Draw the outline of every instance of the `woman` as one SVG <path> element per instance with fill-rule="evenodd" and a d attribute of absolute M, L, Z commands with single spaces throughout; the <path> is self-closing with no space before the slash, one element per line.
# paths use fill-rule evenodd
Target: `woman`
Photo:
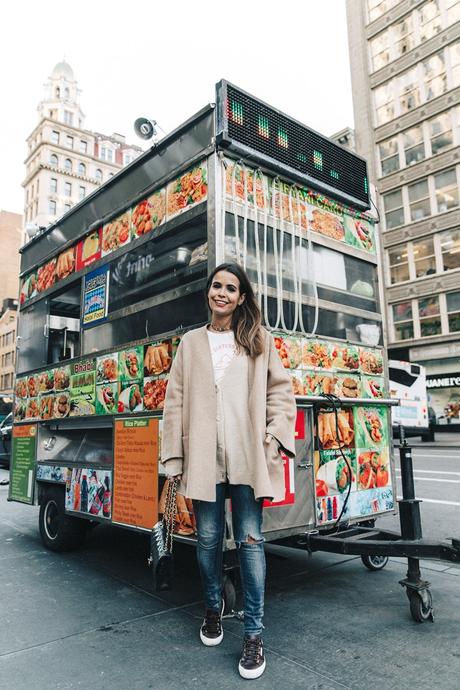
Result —
<path fill-rule="evenodd" d="M 234 539 L 238 550 L 244 596 L 244 644 L 239 666 L 240 675 L 245 678 L 257 678 L 265 671 L 265 660 L 261 635 L 264 603 L 265 559 L 261 530 L 263 499 L 283 500 L 285 491 L 283 462 L 279 450 L 292 457 L 296 454 L 294 445 L 296 408 L 289 376 L 283 367 L 270 334 L 262 328 L 260 311 L 247 275 L 237 263 L 225 263 L 217 267 L 208 279 L 206 291 L 211 320 L 207 326 L 187 332 L 182 339 L 171 369 L 165 402 L 162 442 L 162 461 L 169 476 L 180 477 L 179 492 L 192 499 L 197 526 L 197 555 L 206 604 L 206 613 L 200 632 L 201 641 L 207 646 L 219 645 L 223 638 L 221 614 L 222 604 L 222 560 L 226 486 L 231 497 Z"/>

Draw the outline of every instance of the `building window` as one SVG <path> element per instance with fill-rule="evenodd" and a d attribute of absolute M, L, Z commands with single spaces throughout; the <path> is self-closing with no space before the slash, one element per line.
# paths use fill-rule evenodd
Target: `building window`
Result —
<path fill-rule="evenodd" d="M 425 158 L 425 153 L 423 139 L 423 133 L 421 125 L 405 131 L 403 134 L 403 144 L 405 155 L 405 162 L 407 166 L 417 163 Z"/>
<path fill-rule="evenodd" d="M 399 77 L 400 109 L 402 114 L 414 109 L 420 105 L 420 95 L 417 72 L 416 68 L 413 68 L 404 73 Z"/>
<path fill-rule="evenodd" d="M 434 175 L 434 180 L 436 195 L 437 209 L 440 214 L 458 205 L 458 189 L 455 168 L 438 174 Z"/>
<path fill-rule="evenodd" d="M 56 214 L 56 201 L 52 200 L 49 200 L 49 214 L 55 216 Z"/>
<path fill-rule="evenodd" d="M 441 333 L 441 322 L 439 306 L 439 297 L 437 295 L 422 299 L 419 299 L 418 304 L 420 320 L 420 331 L 421 337 L 426 337 L 439 334 Z"/>
<path fill-rule="evenodd" d="M 53 154 L 51 154 L 49 160 L 49 162 L 50 166 L 54 167 L 58 167 L 58 159 L 57 155 Z"/>
<path fill-rule="evenodd" d="M 87 146 L 87 141 L 83 140 L 80 140 L 80 152 L 86 154 L 87 152 L 88 144 Z"/>
<path fill-rule="evenodd" d="M 388 250 L 388 255 L 390 271 L 390 280 L 392 284 L 402 282 L 410 279 L 409 271 L 408 254 L 407 246 L 405 244 L 399 245 Z"/>
<path fill-rule="evenodd" d="M 64 111 L 64 123 L 71 126 L 73 125 L 73 113 L 69 111 L 65 110 Z"/>
<path fill-rule="evenodd" d="M 409 15 L 400 22 L 394 25 L 394 30 L 395 34 L 394 37 L 396 58 L 408 52 L 413 48 L 413 38 L 412 17 Z"/>
<path fill-rule="evenodd" d="M 428 238 L 412 243 L 415 268 L 415 274 L 417 278 L 430 275 L 436 273 L 436 265 L 433 238 Z"/>
<path fill-rule="evenodd" d="M 65 159 L 64 167 L 66 172 L 72 172 L 72 161 L 69 159 Z"/>
<path fill-rule="evenodd" d="M 422 180 L 408 186 L 408 192 L 410 212 L 410 219 L 413 221 L 418 221 L 430 215 L 431 211 L 430 206 L 429 192 L 427 180 Z"/>
<path fill-rule="evenodd" d="M 460 292 L 455 292 L 446 294 L 447 312 L 448 316 L 449 332 L 456 332 L 460 331 Z"/>
<path fill-rule="evenodd" d="M 442 233 L 440 236 L 440 242 L 442 255 L 443 269 L 445 271 L 460 268 L 460 230 L 450 230 Z"/>
<path fill-rule="evenodd" d="M 69 210 L 70 211 L 72 205 L 70 203 L 66 203 L 65 205 L 64 203 L 64 208 L 66 214 Z"/>
<path fill-rule="evenodd" d="M 367 4 L 368 6 L 369 21 L 371 22 L 381 16 L 394 6 L 398 0 L 368 0 Z"/>
<path fill-rule="evenodd" d="M 74 144 L 74 139 L 72 136 L 68 135 L 66 137 L 66 145 L 67 147 L 72 149 Z"/>
<path fill-rule="evenodd" d="M 54 194 L 57 193 L 57 185 L 58 183 L 57 178 L 50 178 L 50 187 L 49 191 Z"/>
<path fill-rule="evenodd" d="M 412 305 L 411 301 L 406 301 L 393 305 L 393 317 L 395 337 L 396 340 L 402 340 L 414 338 L 414 333 L 412 309 Z"/>
<path fill-rule="evenodd" d="M 101 160 L 105 160 L 106 158 L 106 147 L 101 147 L 100 152 L 100 156 L 99 156 Z"/>
<path fill-rule="evenodd" d="M 59 143 L 59 132 L 54 130 L 51 133 L 51 135 L 50 139 L 52 144 L 58 145 Z"/>
<path fill-rule="evenodd" d="M 390 61 L 390 41 L 389 30 L 386 30 L 377 35 L 378 36 L 370 41 L 370 45 L 372 64 L 372 71 L 378 70 L 385 66 Z"/>
<path fill-rule="evenodd" d="M 65 98 L 68 99 L 69 99 L 70 95 L 70 91 L 68 87 L 66 87 L 65 90 Z"/>
<path fill-rule="evenodd" d="M 432 56 L 422 63 L 425 85 L 426 100 L 430 100 L 444 93 L 447 89 L 447 80 L 444 57 L 444 54 L 441 52 Z"/>
<path fill-rule="evenodd" d="M 86 189 L 84 186 L 80 186 L 79 189 L 79 199 L 81 200 L 85 198 L 86 193 Z"/>
<path fill-rule="evenodd" d="M 441 30 L 441 19 L 438 0 L 433 0 L 424 3 L 418 11 L 420 31 L 420 38 L 421 42 L 428 40 L 435 35 Z"/>
<path fill-rule="evenodd" d="M 446 18 L 446 26 L 450 26 L 460 20 L 460 0 L 445 0 Z"/>
<path fill-rule="evenodd" d="M 81 176 L 85 176 L 86 174 L 86 167 L 84 163 L 80 162 L 78 166 L 78 174 Z"/>
<path fill-rule="evenodd" d="M 460 42 L 457 42 L 449 47 L 450 55 L 450 59 L 452 71 L 452 77 L 453 87 L 460 86 Z"/>
<path fill-rule="evenodd" d="M 393 87 L 393 82 L 390 81 L 374 90 L 374 95 L 377 125 L 382 125 L 394 118 L 395 114 L 394 108 Z"/>
<path fill-rule="evenodd" d="M 124 159 L 124 165 L 127 165 L 132 162 L 133 159 L 134 161 L 134 157 L 130 154 L 125 154 Z"/>
<path fill-rule="evenodd" d="M 432 153 L 433 155 L 446 148 L 452 146 L 453 142 L 453 137 L 450 112 L 446 112 L 434 118 L 428 122 L 429 131 L 430 133 Z"/>
<path fill-rule="evenodd" d="M 386 228 L 389 229 L 404 224 L 404 211 L 402 197 L 402 190 L 398 190 L 384 195 L 383 200 L 384 204 Z"/>
<path fill-rule="evenodd" d="M 70 182 L 65 182 L 64 187 L 64 192 L 65 196 L 70 197 L 72 193 L 72 186 Z"/>
<path fill-rule="evenodd" d="M 58 100 L 60 97 L 60 88 L 58 87 L 56 87 L 55 92 L 55 96 Z"/>
<path fill-rule="evenodd" d="M 96 169 L 96 173 L 95 175 L 97 182 L 101 183 L 103 179 L 102 171 L 100 169 Z"/>
<path fill-rule="evenodd" d="M 379 144 L 379 152 L 382 174 L 384 176 L 396 171 L 400 168 L 399 162 L 398 145 L 398 141 L 396 137 L 393 138 Z"/>
<path fill-rule="evenodd" d="M 107 149 L 107 160 L 110 162 L 114 161 L 113 160 L 113 153 L 112 149 Z"/>

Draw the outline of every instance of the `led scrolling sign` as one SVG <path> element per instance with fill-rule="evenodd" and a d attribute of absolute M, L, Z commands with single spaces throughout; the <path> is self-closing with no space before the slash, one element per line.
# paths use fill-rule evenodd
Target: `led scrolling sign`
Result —
<path fill-rule="evenodd" d="M 340 146 L 330 140 L 223 80 L 217 84 L 218 127 L 217 140 L 219 144 L 256 160 L 297 178 L 304 183 L 338 198 L 360 209 L 370 209 L 366 161 Z"/>

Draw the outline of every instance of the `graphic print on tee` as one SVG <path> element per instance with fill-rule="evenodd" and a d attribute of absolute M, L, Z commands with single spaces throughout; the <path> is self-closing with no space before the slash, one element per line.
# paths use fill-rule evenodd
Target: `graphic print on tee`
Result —
<path fill-rule="evenodd" d="M 210 347 L 215 378 L 215 383 L 218 384 L 222 379 L 227 368 L 235 356 L 235 349 L 234 336 L 233 332 L 222 334 L 215 334 L 208 332 L 209 343 Z"/>

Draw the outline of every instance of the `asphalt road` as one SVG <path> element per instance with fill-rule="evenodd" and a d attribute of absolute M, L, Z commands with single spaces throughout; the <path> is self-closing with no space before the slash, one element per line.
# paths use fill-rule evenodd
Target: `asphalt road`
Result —
<path fill-rule="evenodd" d="M 420 507 L 422 521 L 423 537 L 438 540 L 453 537 L 460 538 L 460 448 L 425 448 L 421 447 L 412 450 L 416 497 L 423 501 Z M 389 529 L 399 529 L 399 517 L 384 517 L 378 524 Z M 399 458 L 399 450 L 395 449 L 397 488 L 398 499 L 401 497 L 401 476 Z"/>
<path fill-rule="evenodd" d="M 236 673 L 243 631 L 239 620 L 225 620 L 225 641 L 215 649 L 204 648 L 199 642 L 198 631 L 202 614 L 201 592 L 194 554 L 189 546 L 176 546 L 176 590 L 159 595 L 155 592 L 146 565 L 147 537 L 104 525 L 92 530 L 83 548 L 73 553 L 55 554 L 43 548 L 37 531 L 37 508 L 6 502 L 7 486 L 0 486 L 0 688 L 7 690 L 72 690 L 98 686 L 98 690 L 187 690 L 197 688 L 231 690 L 248 686 Z M 384 570 L 374 574 L 366 570 L 358 557 L 306 552 L 267 545 L 266 633 L 267 669 L 257 686 L 266 690 L 286 687 L 307 690 L 369 690 L 369 686 L 385 689 L 416 690 L 457 690 L 460 673 L 460 566 L 430 561 L 422 562 L 422 573 L 431 583 L 435 609 L 435 623 L 416 624 L 410 616 L 407 599 L 398 581 L 405 576 L 406 562 L 392 558 Z M 438 539 L 460 531 L 460 501 L 457 481 L 460 470 L 460 451 L 414 450 L 417 495 L 427 500 L 421 505 L 425 535 Z M 397 529 L 397 518 L 386 517 L 378 524 L 391 523 Z M 8 473 L 0 469 L 0 482 Z M 429 477 L 443 481 L 424 481 Z"/>

